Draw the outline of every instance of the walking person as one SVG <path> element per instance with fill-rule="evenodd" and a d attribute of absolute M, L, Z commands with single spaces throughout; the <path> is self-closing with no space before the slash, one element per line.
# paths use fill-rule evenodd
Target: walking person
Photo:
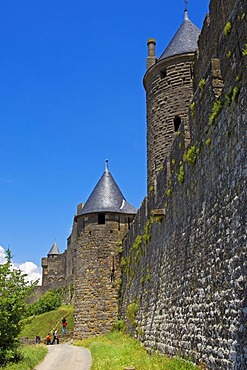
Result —
<path fill-rule="evenodd" d="M 63 317 L 62 322 L 62 334 L 66 334 L 66 328 L 67 324 L 66 319 L 67 318 Z"/>
<path fill-rule="evenodd" d="M 52 344 L 56 343 L 54 342 L 56 341 L 58 345 L 59 343 L 58 330 L 56 329 L 53 334 L 53 339 Z"/>

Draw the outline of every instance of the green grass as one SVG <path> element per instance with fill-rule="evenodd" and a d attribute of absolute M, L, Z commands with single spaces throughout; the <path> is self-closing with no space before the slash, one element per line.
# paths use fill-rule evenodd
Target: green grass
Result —
<path fill-rule="evenodd" d="M 67 331 L 73 331 L 74 327 L 74 306 L 62 306 L 57 309 L 40 315 L 30 317 L 22 320 L 24 326 L 22 331 L 19 337 L 27 337 L 30 339 L 34 339 L 36 335 L 40 336 L 41 338 L 45 338 L 48 332 L 52 332 L 56 327 L 61 335 L 62 330 L 61 321 L 64 316 L 67 321 Z"/>
<path fill-rule="evenodd" d="M 134 366 L 136 370 L 153 370 L 157 369 L 168 370 L 194 370 L 199 368 L 190 363 L 178 358 L 171 359 L 167 357 L 157 354 L 149 355 L 136 339 L 118 332 L 113 332 L 106 335 L 87 339 L 80 341 L 75 341 L 74 344 L 88 348 L 91 352 L 93 360 L 93 364 L 91 370 L 123 370 L 124 367 L 130 366 Z"/>
<path fill-rule="evenodd" d="M 39 345 L 27 346 L 21 347 L 22 360 L 17 364 L 10 364 L 5 367 L 0 367 L 0 369 L 9 370 L 30 370 L 34 369 L 34 367 L 42 361 L 46 355 L 48 351 L 46 346 L 41 344 Z"/>

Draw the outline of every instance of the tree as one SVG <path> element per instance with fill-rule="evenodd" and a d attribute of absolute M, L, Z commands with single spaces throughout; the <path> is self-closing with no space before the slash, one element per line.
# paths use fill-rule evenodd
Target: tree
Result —
<path fill-rule="evenodd" d="M 36 282 L 30 284 L 24 280 L 28 276 L 17 269 L 13 269 L 11 261 L 12 257 L 9 248 L 6 252 L 6 263 L 0 265 L 0 365 L 4 365 L 8 362 L 13 361 L 17 361 L 19 358 L 18 345 L 19 347 L 18 336 L 21 330 L 20 320 L 22 319 L 26 308 L 26 300 L 36 284 Z"/>
<path fill-rule="evenodd" d="M 61 292 L 59 289 L 55 289 L 47 292 L 37 301 L 27 307 L 27 316 L 36 315 L 37 315 L 54 310 L 59 307 L 62 303 L 62 299 Z"/>

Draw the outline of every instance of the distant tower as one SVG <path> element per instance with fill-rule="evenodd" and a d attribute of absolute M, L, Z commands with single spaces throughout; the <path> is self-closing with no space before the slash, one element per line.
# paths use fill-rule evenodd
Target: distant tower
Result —
<path fill-rule="evenodd" d="M 75 320 L 74 337 L 77 339 L 106 332 L 112 328 L 113 323 L 117 321 L 118 307 L 118 294 L 120 283 L 120 255 L 121 241 L 128 231 L 136 213 L 136 209 L 127 202 L 124 197 L 109 170 L 107 160 L 105 171 L 86 202 L 84 206 L 79 207 L 75 220 L 77 227 L 77 242 L 75 264 Z"/>
<path fill-rule="evenodd" d="M 147 120 L 147 167 L 148 189 L 155 184 L 155 179 L 156 175 L 164 161 L 165 157 L 169 155 L 175 132 L 177 131 L 182 120 L 186 119 L 193 91 L 192 82 L 192 65 L 194 56 L 197 46 L 197 40 L 201 30 L 189 20 L 187 9 L 185 9 L 183 22 L 168 46 L 158 60 L 155 55 L 155 39 L 148 39 L 147 71 L 144 77 L 144 85 L 146 92 Z"/>
<path fill-rule="evenodd" d="M 52 286 L 54 287 L 57 283 L 61 283 L 64 279 L 64 275 L 63 256 L 60 252 L 59 250 L 56 242 L 54 242 L 49 252 L 45 258 L 42 258 L 42 267 L 43 271 L 42 278 L 42 286 Z"/>

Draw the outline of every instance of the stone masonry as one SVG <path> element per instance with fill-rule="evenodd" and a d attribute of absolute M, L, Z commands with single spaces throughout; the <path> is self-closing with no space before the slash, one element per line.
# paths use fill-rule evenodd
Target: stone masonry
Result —
<path fill-rule="evenodd" d="M 247 368 L 247 330 L 246 326 L 247 310 L 246 293 L 247 269 L 246 246 L 246 133 L 247 111 L 247 76 L 246 72 L 247 60 L 247 3 L 241 0 L 235 1 L 224 1 L 212 0 L 210 4 L 210 14 L 206 17 L 199 41 L 199 47 L 194 66 L 194 93 L 190 108 L 189 122 L 190 132 L 190 142 L 189 147 L 185 142 L 184 128 L 181 124 L 179 135 L 174 138 L 169 156 L 164 160 L 156 179 L 156 193 L 151 189 L 136 217 L 133 226 L 123 242 L 123 258 L 126 264 L 122 284 L 122 299 L 120 307 L 121 317 L 128 322 L 128 329 L 151 351 L 157 350 L 170 355 L 179 355 L 190 358 L 204 368 L 211 369 L 238 369 L 243 370 Z M 129 313 L 129 308 L 135 303 L 134 324 Z M 154 125 L 160 124 L 158 118 Z"/>

